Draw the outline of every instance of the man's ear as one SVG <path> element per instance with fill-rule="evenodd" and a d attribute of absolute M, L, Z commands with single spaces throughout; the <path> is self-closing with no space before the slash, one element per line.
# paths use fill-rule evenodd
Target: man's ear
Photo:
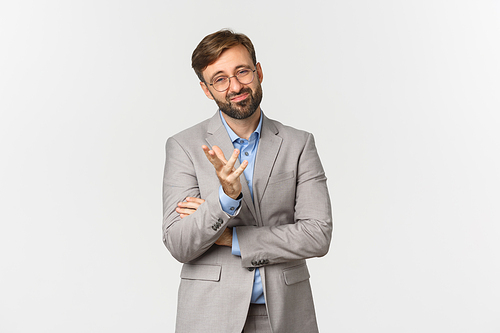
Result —
<path fill-rule="evenodd" d="M 257 72 L 258 78 L 260 83 L 262 83 L 263 79 L 263 73 L 262 68 L 259 62 L 256 65 Z"/>
<path fill-rule="evenodd" d="M 208 98 L 212 100 L 214 99 L 206 84 L 204 82 L 200 81 L 200 85 L 205 94 Z"/>

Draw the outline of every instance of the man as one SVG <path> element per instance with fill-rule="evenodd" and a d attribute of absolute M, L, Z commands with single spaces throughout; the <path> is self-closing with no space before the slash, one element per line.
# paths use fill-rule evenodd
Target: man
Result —
<path fill-rule="evenodd" d="M 201 87 L 208 98 L 215 101 L 219 109 L 213 117 L 173 136 L 167 140 L 163 196 L 164 213 L 163 228 L 163 240 L 170 253 L 183 264 L 179 289 L 176 333 L 225 333 L 244 332 L 305 333 L 318 331 L 305 258 L 324 256 L 328 252 L 332 231 L 331 207 L 324 172 L 311 134 L 288 127 L 266 117 L 261 109 L 263 71 L 256 59 L 254 47 L 248 37 L 224 29 L 205 37 L 193 52 L 192 65 L 201 82 Z"/>

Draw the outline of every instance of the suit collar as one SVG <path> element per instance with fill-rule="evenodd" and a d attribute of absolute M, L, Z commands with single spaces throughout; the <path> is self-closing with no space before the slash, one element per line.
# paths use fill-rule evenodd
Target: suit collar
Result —
<path fill-rule="evenodd" d="M 217 111 L 210 119 L 208 124 L 207 131 L 208 134 L 213 134 L 219 131 L 220 127 L 223 127 L 223 125 L 219 115 L 219 111 Z"/>
<path fill-rule="evenodd" d="M 262 198 L 267 187 L 268 181 L 272 171 L 282 143 L 282 138 L 278 135 L 279 131 L 273 122 L 265 116 L 263 122 L 261 136 L 256 158 L 254 172 L 254 201 L 260 203 L 261 198 Z"/>
<path fill-rule="evenodd" d="M 221 111 L 219 111 L 219 114 L 221 121 L 226 129 L 230 138 L 233 143 L 238 139 L 240 139 L 240 138 L 231 128 L 227 123 L 224 117 L 223 116 Z M 260 137 L 262 126 L 263 119 L 261 110 L 260 113 L 261 113 L 261 117 L 259 118 L 259 122 L 257 127 L 253 133 L 251 135 L 249 140 L 251 140 L 255 133 L 256 133 L 257 137 L 255 138 L 260 138 Z"/>

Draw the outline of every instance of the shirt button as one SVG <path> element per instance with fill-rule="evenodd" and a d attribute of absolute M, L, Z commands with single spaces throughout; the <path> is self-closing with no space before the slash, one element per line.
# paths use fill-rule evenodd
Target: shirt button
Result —
<path fill-rule="evenodd" d="M 246 154 L 244 155 L 249 156 L 249 153 L 247 152 L 244 153 Z"/>
<path fill-rule="evenodd" d="M 230 207 L 230 210 L 234 210 L 235 208 L 234 207 Z"/>
<path fill-rule="evenodd" d="M 242 140 L 240 140 L 240 144 L 243 144 L 245 142 Z"/>

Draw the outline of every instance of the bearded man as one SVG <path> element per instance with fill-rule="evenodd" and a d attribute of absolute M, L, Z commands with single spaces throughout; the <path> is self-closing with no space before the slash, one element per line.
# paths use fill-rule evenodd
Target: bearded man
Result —
<path fill-rule="evenodd" d="M 169 138 L 166 145 L 166 159 L 163 188 L 163 241 L 174 258 L 183 263 L 178 298 L 176 333 L 229 333 L 240 332 L 309 333 L 318 332 L 306 259 L 323 256 L 328 252 L 332 234 L 331 206 L 324 171 L 317 153 L 312 134 L 289 127 L 266 117 L 261 109 L 263 72 L 261 64 L 257 62 L 253 44 L 247 36 L 227 30 L 222 30 L 204 37 L 192 54 L 192 65 L 205 95 L 216 102 L 218 110 L 212 117 Z"/>

